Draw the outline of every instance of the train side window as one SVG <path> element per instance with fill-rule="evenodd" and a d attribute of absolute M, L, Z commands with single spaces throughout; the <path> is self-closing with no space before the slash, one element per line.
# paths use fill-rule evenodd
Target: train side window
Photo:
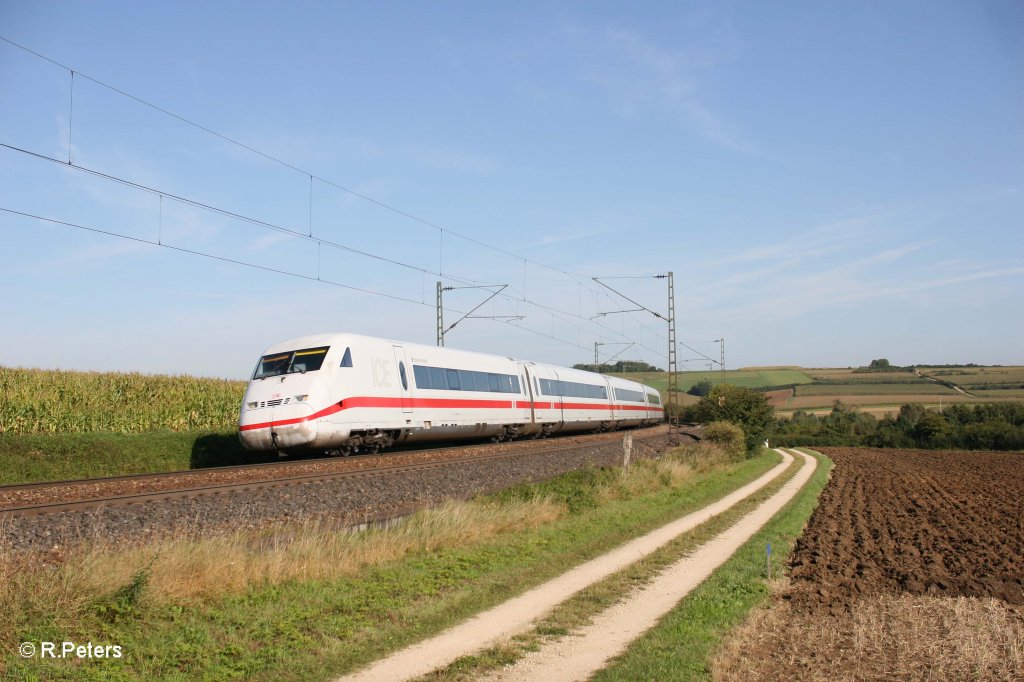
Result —
<path fill-rule="evenodd" d="M 341 360 L 340 367 L 351 367 L 353 366 L 351 354 L 349 346 L 347 347 Z"/>
<path fill-rule="evenodd" d="M 497 375 L 493 373 L 488 373 L 487 376 L 489 388 L 489 391 L 494 392 L 500 392 L 500 389 Z"/>
<path fill-rule="evenodd" d="M 459 375 L 458 370 L 448 369 L 444 371 L 446 371 L 447 377 L 447 388 L 450 390 L 460 390 Z"/>
<path fill-rule="evenodd" d="M 445 377 L 444 368 L 429 367 L 430 381 L 430 388 L 435 389 L 447 389 L 447 383 Z"/>
<path fill-rule="evenodd" d="M 428 368 L 423 366 L 415 365 L 413 367 L 415 383 L 417 387 L 422 389 L 431 388 Z"/>
<path fill-rule="evenodd" d="M 404 363 L 400 361 L 399 366 L 400 377 L 402 384 L 404 390 L 408 390 L 408 382 L 405 368 Z"/>
<path fill-rule="evenodd" d="M 485 392 L 489 391 L 487 373 L 483 372 L 475 371 L 473 372 L 475 385 L 477 391 Z"/>
<path fill-rule="evenodd" d="M 517 394 L 521 393 L 520 388 L 519 377 L 512 375 L 514 376 L 510 376 L 511 382 L 512 392 Z"/>
<path fill-rule="evenodd" d="M 461 389 L 470 391 L 475 390 L 475 379 L 473 376 L 473 372 L 468 370 L 458 370 Z"/>

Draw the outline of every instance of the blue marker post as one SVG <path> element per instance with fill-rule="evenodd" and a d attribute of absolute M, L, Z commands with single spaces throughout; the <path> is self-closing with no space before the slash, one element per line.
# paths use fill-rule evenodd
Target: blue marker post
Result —
<path fill-rule="evenodd" d="M 770 582 L 771 578 L 771 544 L 767 542 L 766 549 L 767 575 L 767 578 Z"/>

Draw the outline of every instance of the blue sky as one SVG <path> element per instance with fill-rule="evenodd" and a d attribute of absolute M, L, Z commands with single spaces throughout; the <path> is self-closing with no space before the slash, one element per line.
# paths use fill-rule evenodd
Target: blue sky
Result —
<path fill-rule="evenodd" d="M 599 340 L 602 360 L 616 353 L 665 366 L 665 323 L 610 296 L 590 278 L 675 273 L 679 338 L 687 368 L 703 370 L 726 338 L 726 365 L 856 366 L 882 356 L 896 363 L 1024 363 L 1024 6 L 1017 2 L 779 3 L 668 2 L 368 3 L 46 3 L 0 2 L 0 35 L 75 70 L 76 74 L 0 41 L 0 209 L 5 300 L 0 365 L 247 376 L 263 347 L 295 335 L 342 330 L 432 344 L 435 333 L 434 288 L 439 272 L 446 285 L 508 284 L 506 291 L 476 313 L 522 320 L 466 319 L 449 333 L 447 345 L 565 364 L 590 360 Z M 607 282 L 650 309 L 665 313 L 665 280 L 625 279 Z M 483 299 L 481 289 L 446 293 L 448 323 Z M 285 166 L 107 88 L 95 79 L 290 165 Z M 63 226 L 10 211 L 112 232 L 140 242 Z M 295 274 L 290 276 L 184 252 L 193 251 Z M 96 172 L 144 185 L 156 193 L 112 181 Z"/>

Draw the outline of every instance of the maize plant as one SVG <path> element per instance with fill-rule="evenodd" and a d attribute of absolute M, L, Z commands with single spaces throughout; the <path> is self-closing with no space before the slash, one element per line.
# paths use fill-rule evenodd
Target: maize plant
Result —
<path fill-rule="evenodd" d="M 201 378 L 184 375 L 147 375 L 139 373 L 101 373 L 0 367 L 0 433 L 19 434 L 36 434 L 78 432 L 109 432 L 136 433 L 160 430 L 196 430 L 227 431 L 236 427 L 239 406 L 247 384 L 243 381 Z"/>

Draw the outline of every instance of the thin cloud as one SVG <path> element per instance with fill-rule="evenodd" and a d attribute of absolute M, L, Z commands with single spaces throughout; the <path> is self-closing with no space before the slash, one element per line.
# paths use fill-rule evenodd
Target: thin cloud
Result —
<path fill-rule="evenodd" d="M 553 245 L 568 242 L 590 239 L 607 235 L 620 234 L 620 230 L 606 229 L 588 230 L 580 229 L 567 231 L 560 233 L 547 234 L 539 240 L 525 246 L 522 248 L 535 248 Z"/>
<path fill-rule="evenodd" d="M 700 82 L 717 65 L 729 59 L 735 48 L 732 40 L 723 37 L 721 31 L 699 32 L 703 46 L 684 52 L 663 47 L 633 30 L 611 27 L 601 31 L 577 30 L 573 32 L 589 43 L 589 48 L 580 52 L 584 55 L 584 80 L 600 87 L 625 114 L 632 116 L 650 109 L 662 109 L 675 113 L 682 125 L 720 146 L 743 153 L 756 153 L 754 147 L 719 114 L 715 112 L 701 94 Z"/>
<path fill-rule="evenodd" d="M 152 252 L 154 247 L 136 242 L 129 242 L 108 237 L 103 237 L 108 242 L 95 244 L 66 253 L 59 256 L 39 261 L 33 264 L 32 271 L 39 273 L 52 272 L 57 269 L 100 265 L 112 260 L 117 260 L 129 257 L 136 257 Z M 41 226 L 52 227 L 50 223 L 40 222 Z"/>
<path fill-rule="evenodd" d="M 921 249 L 921 245 L 908 245 L 889 251 L 884 258 L 865 257 L 834 267 L 821 269 L 810 273 L 764 281 L 747 289 L 745 300 L 732 306 L 723 300 L 709 301 L 697 306 L 696 313 L 717 320 L 741 320 L 747 324 L 766 321 L 795 319 L 815 312 L 867 305 L 877 302 L 916 298 L 923 294 L 954 285 L 1024 275 L 1024 265 L 997 267 L 979 265 L 975 270 L 936 277 L 925 277 L 923 273 L 906 263 L 900 263 L 899 275 L 893 274 L 891 268 L 871 267 L 899 263 L 904 257 Z"/>

